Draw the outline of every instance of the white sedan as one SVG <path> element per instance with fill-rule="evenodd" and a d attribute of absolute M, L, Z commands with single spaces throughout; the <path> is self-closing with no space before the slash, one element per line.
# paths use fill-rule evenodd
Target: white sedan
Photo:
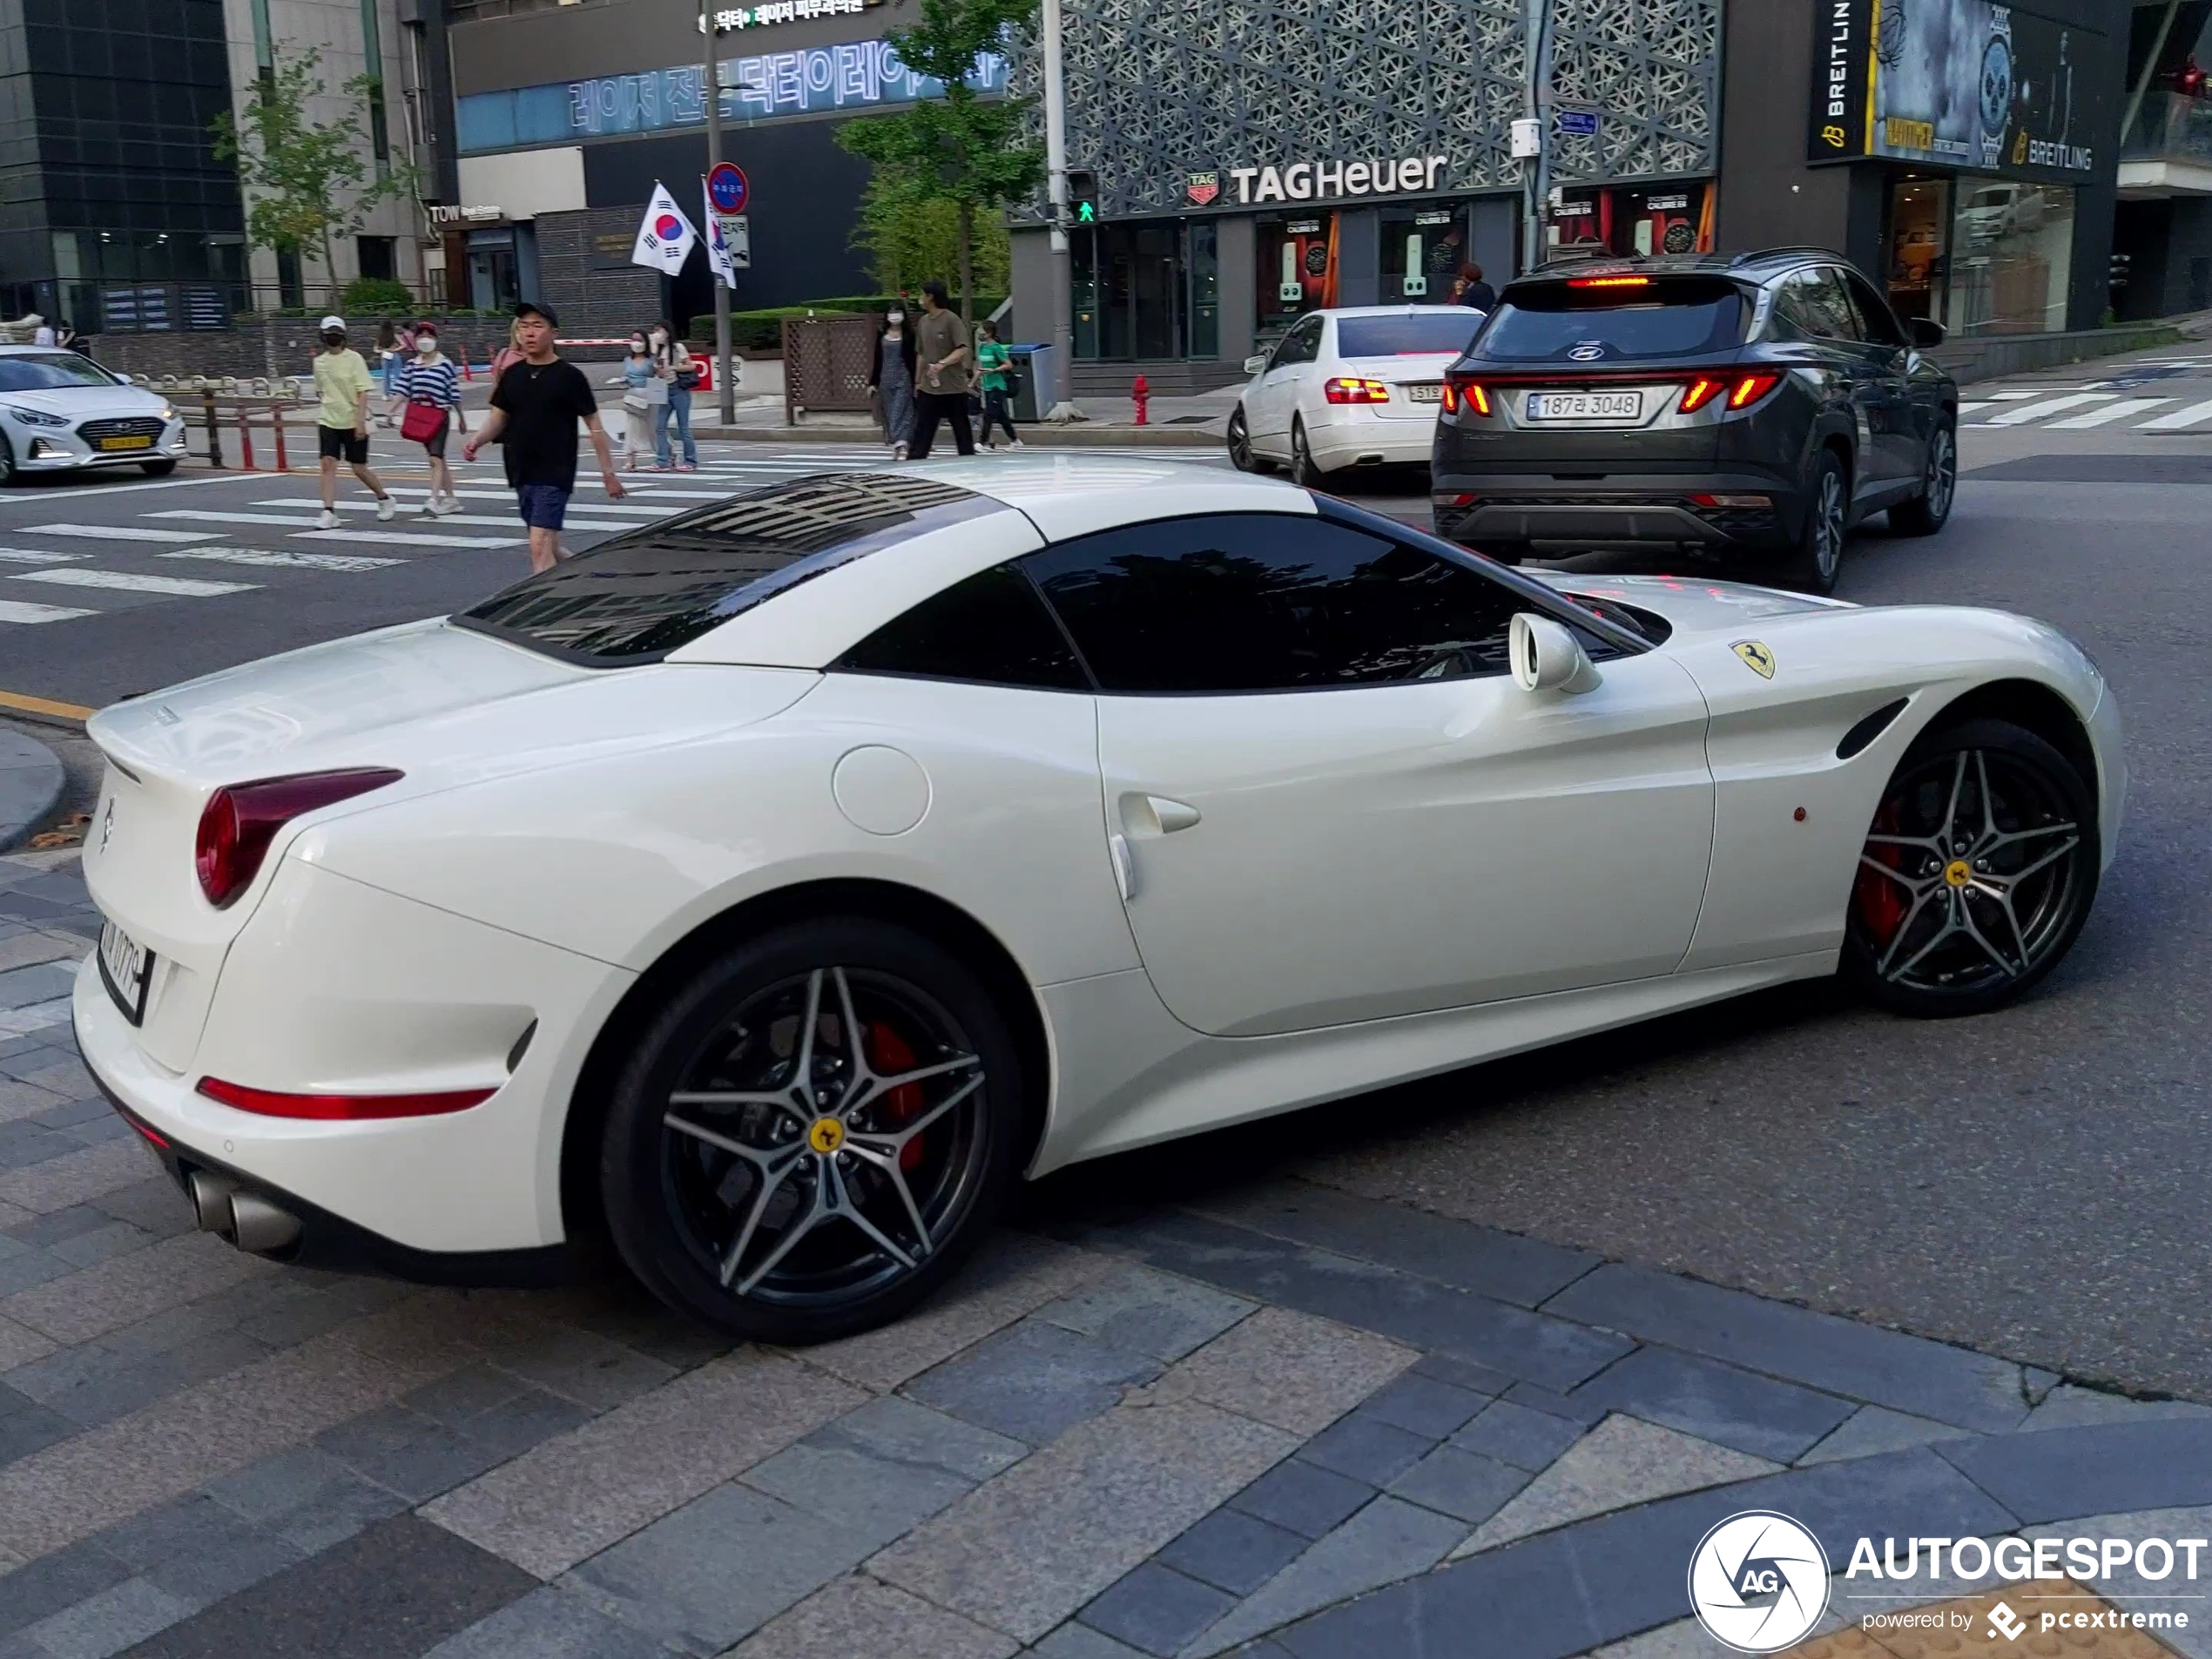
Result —
<path fill-rule="evenodd" d="M 293 652 L 113 705 L 89 723 L 109 762 L 83 866 L 108 928 L 75 985 L 74 1025 L 86 1064 L 193 1197 L 204 1226 L 269 1255 L 457 1280 L 534 1274 L 581 1231 L 604 1230 L 646 1284 L 686 1313 L 746 1338 L 818 1339 L 892 1318 L 949 1275 L 1022 1177 L 1838 969 L 1878 1003 L 1915 1015 L 1971 1014 L 2018 997 L 2068 950 L 2114 850 L 2124 796 L 2117 710 L 2095 666 L 2059 631 L 1990 610 L 1858 607 L 1715 582 L 1526 575 L 1352 505 L 1232 472 L 1096 457 L 969 461 L 773 485 L 624 535 L 459 614 Z"/>
<path fill-rule="evenodd" d="M 31 473 L 134 465 L 156 476 L 172 472 L 186 450 L 185 422 L 162 395 L 138 388 L 77 352 L 56 348 L 0 346 L 0 487 Z"/>
<path fill-rule="evenodd" d="M 1253 378 L 1243 389 L 1227 425 L 1227 447 L 1232 463 L 1241 470 L 1269 472 L 1283 465 L 1294 483 L 1309 484 L 1345 468 L 1429 463 L 1446 370 L 1461 354 L 1487 314 L 1458 306 L 1400 306 L 1318 310 L 1300 318 L 1268 352 L 1248 358 L 1243 367 Z"/>

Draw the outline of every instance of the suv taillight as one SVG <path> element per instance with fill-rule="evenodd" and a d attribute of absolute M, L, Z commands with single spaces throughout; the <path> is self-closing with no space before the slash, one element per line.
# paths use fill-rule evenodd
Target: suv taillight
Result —
<path fill-rule="evenodd" d="M 1725 395 L 1726 407 L 1732 410 L 1743 408 L 1756 403 L 1780 383 L 1783 375 L 1770 372 L 1754 372 L 1734 376 L 1698 376 L 1687 385 L 1679 403 L 1679 411 L 1685 414 L 1695 412 Z"/>
<path fill-rule="evenodd" d="M 1442 386 L 1441 401 L 1444 413 L 1457 413 L 1463 408 L 1469 412 L 1487 418 L 1491 413 L 1490 402 L 1486 388 L 1478 382 L 1447 376 Z"/>
<path fill-rule="evenodd" d="M 1372 379 L 1352 377 L 1339 377 L 1328 380 L 1324 386 L 1325 399 L 1331 404 L 1387 404 L 1390 401 L 1390 388 L 1386 383 Z"/>
<path fill-rule="evenodd" d="M 219 908 L 232 901 L 253 879 L 277 831 L 296 816 L 397 782 L 405 774 L 391 768 L 356 768 L 278 777 L 217 788 L 203 810 L 196 834 L 195 861 L 199 883 L 210 903 Z"/>

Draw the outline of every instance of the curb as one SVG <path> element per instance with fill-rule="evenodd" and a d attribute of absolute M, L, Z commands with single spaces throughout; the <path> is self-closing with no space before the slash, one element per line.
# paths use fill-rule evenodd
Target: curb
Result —
<path fill-rule="evenodd" d="M 1025 447 L 1034 449 L 1115 447 L 1218 449 L 1224 441 L 1219 433 L 1188 428 L 1116 427 L 1093 422 L 1061 428 L 1032 422 L 1022 427 Z M 846 443 L 878 449 L 884 448 L 873 428 L 830 428 L 802 426 L 764 428 L 734 427 L 694 423 L 693 436 L 700 440 L 752 442 L 792 444 Z"/>
<path fill-rule="evenodd" d="M 0 852 L 11 848 L 24 833 L 45 819 L 59 799 L 65 782 L 61 762 L 46 745 L 14 731 L 0 727 Z"/>

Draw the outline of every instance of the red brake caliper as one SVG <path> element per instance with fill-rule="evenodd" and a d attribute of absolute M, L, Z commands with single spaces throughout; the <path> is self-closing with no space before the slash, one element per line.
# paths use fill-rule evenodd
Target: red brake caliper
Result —
<path fill-rule="evenodd" d="M 880 1075 L 894 1075 L 914 1069 L 918 1056 L 902 1037 L 887 1023 L 879 1021 L 868 1023 L 867 1030 L 871 1067 Z M 905 1123 L 920 1115 L 924 1106 L 924 1092 L 920 1083 L 908 1083 L 894 1089 L 882 1097 L 879 1112 L 891 1127 Z M 899 1157 L 901 1170 L 911 1170 L 919 1165 L 922 1154 L 922 1141 L 918 1137 L 903 1147 Z"/>
<path fill-rule="evenodd" d="M 1860 921 L 1876 943 L 1887 946 L 1904 921 L 1908 908 L 1902 885 L 1861 864 L 1856 878 L 1854 898 Z M 1881 844 L 1866 846 L 1865 853 L 1888 867 L 1902 872 L 1905 849 L 1893 845 Z M 1872 827 L 1875 833 L 1895 833 L 1896 814 L 1893 806 L 1885 804 L 1878 813 Z"/>

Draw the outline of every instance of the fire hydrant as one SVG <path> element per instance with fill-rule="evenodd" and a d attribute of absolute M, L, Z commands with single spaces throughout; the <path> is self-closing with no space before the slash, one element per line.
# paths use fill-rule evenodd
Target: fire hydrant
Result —
<path fill-rule="evenodd" d="M 1140 374 L 1133 380 L 1132 393 L 1135 412 L 1134 424 L 1140 427 L 1149 425 L 1148 416 L 1150 393 L 1149 384 L 1143 374 Z"/>

